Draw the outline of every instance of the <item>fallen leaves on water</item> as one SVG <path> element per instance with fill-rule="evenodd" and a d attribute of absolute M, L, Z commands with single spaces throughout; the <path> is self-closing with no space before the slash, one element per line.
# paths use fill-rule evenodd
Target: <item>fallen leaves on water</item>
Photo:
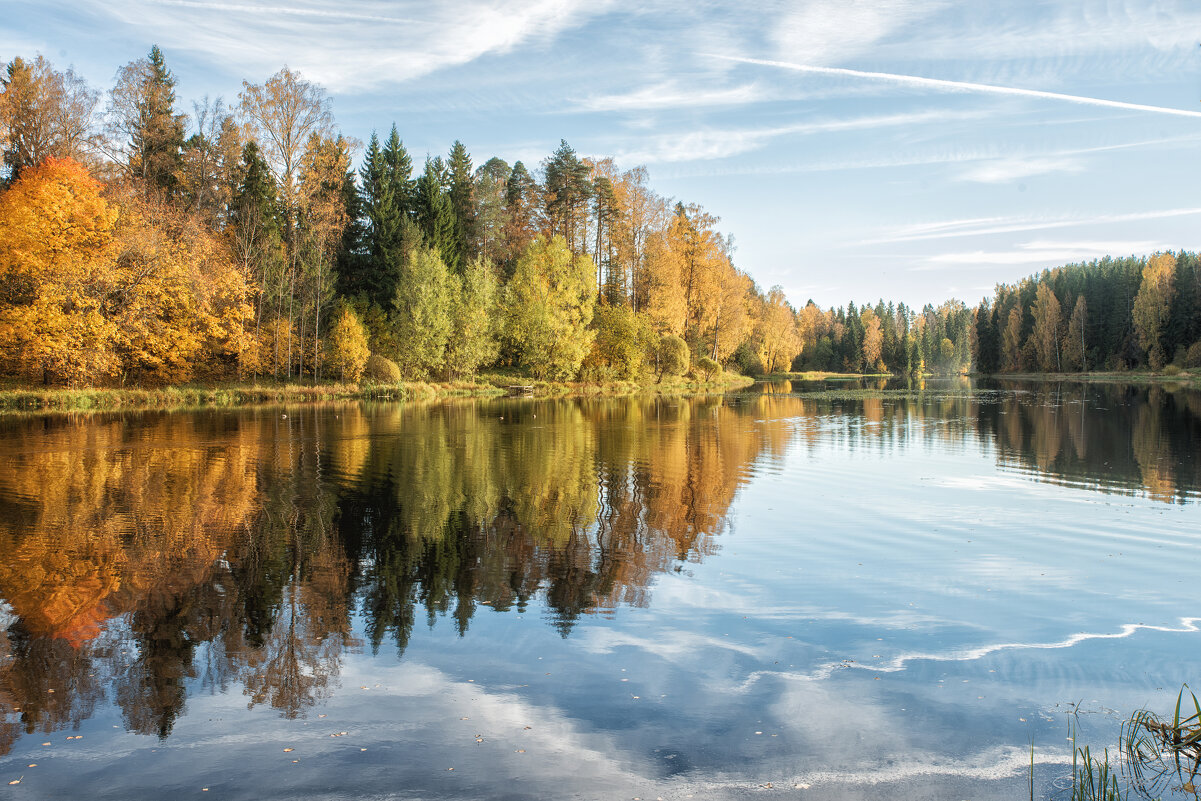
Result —
<path fill-rule="evenodd" d="M 287 747 L 289 748 L 284 748 L 283 751 L 285 753 L 289 753 L 291 752 L 295 749 L 291 747 Z"/>
<path fill-rule="evenodd" d="M 21 779 L 18 779 L 8 782 L 9 785 L 17 785 L 21 783 Z"/>

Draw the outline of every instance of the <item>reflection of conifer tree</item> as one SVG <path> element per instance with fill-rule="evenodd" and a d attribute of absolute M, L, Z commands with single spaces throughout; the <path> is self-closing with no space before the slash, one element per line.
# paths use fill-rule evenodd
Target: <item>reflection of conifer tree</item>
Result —
<path fill-rule="evenodd" d="M 187 599 L 181 598 L 154 599 L 166 602 L 163 609 L 149 608 L 135 613 L 131 622 L 131 629 L 140 658 L 131 664 L 128 672 L 119 683 L 116 700 L 121 707 L 127 728 L 138 733 L 155 734 L 162 740 L 169 735 L 176 719 L 184 711 L 186 699 L 186 680 L 194 677 L 193 656 L 197 644 L 186 631 L 190 609 Z"/>

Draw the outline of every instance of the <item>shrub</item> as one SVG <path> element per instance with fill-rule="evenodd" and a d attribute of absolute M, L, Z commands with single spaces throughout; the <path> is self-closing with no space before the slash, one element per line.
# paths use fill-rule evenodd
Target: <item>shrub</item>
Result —
<path fill-rule="evenodd" d="M 394 362 L 377 354 L 371 354 L 368 358 L 362 376 L 362 381 L 380 384 L 395 384 L 401 382 L 401 372 L 399 366 Z"/>
<path fill-rule="evenodd" d="M 1201 340 L 1189 346 L 1185 362 L 1187 367 L 1192 368 L 1201 367 Z"/>
<path fill-rule="evenodd" d="M 720 373 L 721 367 L 716 361 L 708 357 L 701 357 L 696 364 L 697 369 L 704 373 L 704 377 L 707 382 L 713 375 Z"/>
<path fill-rule="evenodd" d="M 657 380 L 661 382 L 663 375 L 676 376 L 684 375 L 688 367 L 689 357 L 688 347 L 682 338 L 674 335 L 665 335 L 660 340 L 656 349 L 656 355 Z"/>

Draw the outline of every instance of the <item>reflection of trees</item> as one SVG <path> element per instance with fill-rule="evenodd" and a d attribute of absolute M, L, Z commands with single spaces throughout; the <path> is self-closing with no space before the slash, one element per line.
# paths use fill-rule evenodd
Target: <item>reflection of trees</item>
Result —
<path fill-rule="evenodd" d="M 1201 465 L 1191 445 L 1201 439 L 1201 396 L 1194 392 L 1109 386 L 1013 385 L 1024 393 L 975 394 L 915 384 L 906 395 L 813 397 L 766 392 L 724 398 L 458 402 L 423 405 L 356 405 L 204 414 L 34 418 L 6 422 L 0 432 L 0 661 L 0 754 L 21 734 L 75 725 L 111 697 L 131 730 L 167 737 L 194 688 L 241 686 L 251 705 L 264 704 L 296 717 L 334 688 L 344 650 L 357 646 L 351 634 L 351 607 L 361 608 L 372 647 L 389 638 L 403 652 L 420 617 L 430 626 L 445 615 L 462 635 L 480 608 L 523 610 L 539 597 L 551 624 L 566 636 L 582 616 L 646 604 L 654 577 L 712 553 L 737 491 L 753 470 L 778 465 L 790 443 L 886 451 L 914 438 L 936 450 L 982 440 L 991 444 L 999 462 L 1053 480 L 1148 493 L 1161 501 L 1182 499 L 1201 484 Z"/>
<path fill-rule="evenodd" d="M 1002 387 L 1020 390 L 1023 395 L 1004 395 L 999 403 L 981 405 L 975 417 L 980 434 L 994 442 L 1001 463 L 1032 472 L 1049 481 L 1082 484 L 1104 491 L 1144 492 L 1154 499 L 1168 502 L 1182 501 L 1201 486 L 1201 459 L 1194 444 L 1201 439 L 1201 396 L 1195 391 L 1154 386 L 1065 384 L 1003 382 Z"/>
<path fill-rule="evenodd" d="M 831 445 L 885 452 L 904 440 L 919 438 L 937 451 L 962 446 L 972 440 L 990 443 L 1000 465 L 1025 471 L 1045 481 L 1083 485 L 1106 492 L 1142 492 L 1159 501 L 1181 501 L 1201 489 L 1201 456 L 1194 444 L 1201 440 L 1201 392 L 1168 386 L 1001 381 L 998 389 L 970 392 L 965 379 L 957 384 L 913 382 L 908 391 L 863 397 L 853 393 L 786 399 L 793 407 L 773 409 L 775 415 L 792 417 L 800 441 L 817 450 Z"/>
<path fill-rule="evenodd" d="M 254 677 L 256 665 L 281 663 L 273 648 L 291 654 L 312 652 L 306 641 L 299 649 L 279 634 L 284 588 L 302 582 L 298 595 L 304 636 L 344 645 L 349 628 L 346 597 L 349 569 L 332 527 L 333 497 L 312 477 L 321 471 L 314 451 L 299 444 L 314 440 L 312 413 L 279 430 L 275 414 L 145 416 L 38 419 L 0 435 L 4 464 L 0 479 L 0 592 L 17 620 L 7 628 L 0 665 L 0 753 L 11 740 L 16 709 L 25 732 L 54 729 L 87 718 L 110 684 L 130 730 L 166 736 L 184 707 L 190 681 L 224 687 L 232 677 Z M 340 648 L 327 647 L 302 662 L 304 670 L 323 677 L 335 674 Z M 274 689 L 269 678 L 255 685 L 280 708 L 297 709 L 305 700 L 286 701 L 290 688 Z M 305 485 L 300 493 L 283 478 L 294 478 Z"/>
<path fill-rule="evenodd" d="M 47 731 L 79 722 L 110 697 L 132 731 L 167 737 L 195 688 L 241 685 L 251 705 L 266 704 L 295 717 L 334 688 L 344 650 L 353 646 L 350 605 L 361 604 L 373 646 L 392 638 L 403 651 L 420 614 L 430 626 L 445 614 L 463 634 L 480 607 L 523 609 L 540 595 L 552 624 L 566 636 L 581 615 L 646 603 L 652 576 L 712 551 L 730 503 L 753 461 L 766 452 L 781 455 L 789 430 L 754 422 L 767 398 L 736 406 L 717 400 L 500 401 L 419 405 L 375 405 L 220 413 L 69 416 L 9 421 L 0 435 L 0 596 L 12 611 L 0 640 L 0 753 L 23 732 Z"/>

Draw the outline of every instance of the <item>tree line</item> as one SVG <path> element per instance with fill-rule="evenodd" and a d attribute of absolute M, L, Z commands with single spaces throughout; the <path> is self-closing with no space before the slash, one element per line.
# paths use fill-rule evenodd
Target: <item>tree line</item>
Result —
<path fill-rule="evenodd" d="M 975 313 L 975 332 L 978 369 L 983 372 L 1030 371 L 1071 372 L 1103 369 L 1116 370 L 1145 366 L 1157 371 L 1168 366 L 1201 368 L 1201 261 L 1195 253 L 1183 251 L 1142 257 L 1106 258 L 1044 271 L 1015 284 L 998 285 L 993 300 L 984 299 Z"/>
<path fill-rule="evenodd" d="M 491 158 L 478 167 L 461 141 L 417 165 L 395 124 L 363 145 L 339 132 L 326 91 L 286 67 L 258 85 L 245 80 L 235 105 L 205 98 L 180 112 L 174 76 L 158 46 L 118 70 L 113 88 L 102 93 L 41 57 L 12 59 L 0 77 L 0 375 L 20 381 L 77 386 L 239 379 L 452 380 L 495 367 L 554 380 L 656 380 L 689 372 L 707 377 L 725 368 L 755 375 L 799 369 L 860 372 L 945 373 L 1080 369 L 1201 362 L 1196 259 L 1190 253 L 1072 265 L 1008 286 L 973 310 L 956 300 L 918 310 L 885 301 L 843 308 L 794 307 L 778 286 L 765 291 L 734 263 L 734 243 L 705 208 L 657 195 L 644 167 L 622 170 L 611 159 L 582 157 L 565 141 L 537 166 Z"/>
<path fill-rule="evenodd" d="M 49 383 L 165 383 L 207 377 L 341 378 L 386 380 L 453 379 L 495 365 L 550 379 L 644 379 L 693 370 L 711 375 L 748 348 L 767 369 L 786 369 L 797 352 L 793 311 L 778 288 L 765 293 L 734 264 L 732 240 L 717 229 L 718 219 L 695 204 L 669 200 L 651 190 L 645 168 L 621 170 L 609 159 L 581 158 L 565 141 L 537 166 L 491 158 L 477 168 L 462 142 L 417 166 L 395 127 L 363 146 L 338 131 L 325 90 L 286 67 L 260 84 L 245 83 L 235 106 L 204 98 L 187 115 L 178 110 L 175 78 L 158 47 L 119 70 L 114 87 L 103 95 L 41 57 L 11 60 L 3 72 L 0 112 L 4 171 L 0 210 L 0 368 L 6 375 Z"/>

